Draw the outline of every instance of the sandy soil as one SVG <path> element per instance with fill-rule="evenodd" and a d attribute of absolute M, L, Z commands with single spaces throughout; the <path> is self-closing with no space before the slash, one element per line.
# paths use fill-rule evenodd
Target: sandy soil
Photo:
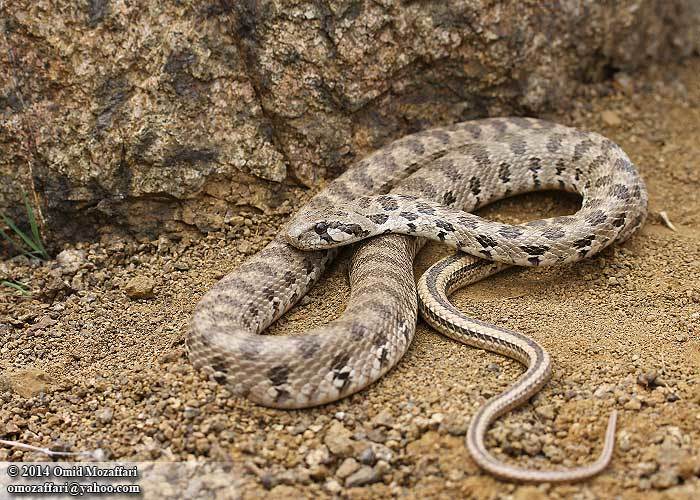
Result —
<path fill-rule="evenodd" d="M 587 463 L 598 453 L 606 418 L 614 407 L 621 413 L 612 467 L 599 477 L 577 485 L 522 486 L 497 481 L 477 469 L 463 445 L 467 421 L 479 405 L 512 382 L 523 370 L 516 362 L 449 341 L 420 322 L 413 345 L 398 366 L 371 388 L 337 403 L 302 411 L 269 410 L 235 397 L 193 371 L 183 352 L 184 331 L 196 301 L 213 283 L 270 240 L 281 220 L 253 214 L 234 220 L 229 230 L 197 241 L 187 239 L 138 242 L 113 239 L 71 247 L 63 262 L 40 266 L 19 258 L 1 265 L 9 276 L 29 280 L 34 295 L 21 297 L 4 288 L 0 300 L 0 438 L 74 450 L 102 449 L 114 460 L 181 460 L 199 458 L 234 461 L 232 481 L 239 496 L 313 497 L 337 495 L 359 498 L 399 495 L 418 498 L 446 496 L 477 498 L 697 498 L 700 494 L 700 204 L 700 59 L 678 66 L 649 69 L 645 75 L 618 75 L 612 83 L 591 88 L 575 102 L 571 112 L 544 117 L 603 133 L 619 143 L 638 166 L 650 190 L 650 217 L 645 227 L 628 242 L 583 263 L 558 269 L 510 270 L 458 293 L 453 300 L 468 314 L 532 335 L 550 351 L 555 365 L 552 380 L 531 403 L 501 419 L 489 432 L 488 443 L 502 459 L 527 467 L 550 468 Z M 297 307 L 273 328 L 274 333 L 297 333 L 338 316 L 349 293 L 342 258 L 305 304 Z M 577 198 L 549 193 L 515 197 L 482 211 L 485 216 L 512 222 L 576 211 Z M 42 460 L 40 454 L 0 447 L 0 460 Z M 417 274 L 446 251 L 431 244 L 418 256 Z M 664 210 L 677 231 L 667 228 L 658 214 Z"/>

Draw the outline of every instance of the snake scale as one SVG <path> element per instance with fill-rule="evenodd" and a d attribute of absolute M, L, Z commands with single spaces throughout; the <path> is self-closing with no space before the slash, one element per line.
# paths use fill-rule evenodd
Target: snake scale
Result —
<path fill-rule="evenodd" d="M 460 341 L 507 355 L 529 367 L 511 387 L 478 410 L 467 433 L 467 445 L 476 462 L 487 471 L 505 479 L 527 481 L 573 481 L 592 476 L 604 468 L 611 459 L 616 415 L 612 413 L 602 454 L 596 463 L 562 471 L 534 471 L 503 464 L 487 452 L 483 436 L 494 418 L 523 403 L 548 381 L 552 362 L 540 345 L 524 335 L 466 317 L 447 300 L 452 291 L 513 265 L 538 266 L 578 261 L 630 236 L 645 221 L 647 204 L 646 188 L 626 154 L 615 143 L 599 135 L 531 118 L 493 118 L 437 128 L 403 137 L 359 161 L 309 201 L 270 244 L 217 283 L 197 304 L 186 341 L 191 362 L 235 393 L 263 405 L 281 408 L 301 408 L 327 403 L 361 390 L 387 372 L 404 355 L 415 333 L 419 298 L 422 316 L 438 330 Z M 301 336 L 264 336 L 260 333 L 293 306 L 315 283 L 338 250 L 334 247 L 367 239 L 356 247 L 350 265 L 351 293 L 343 316 Z M 524 192 L 556 188 L 582 194 L 582 207 L 576 214 L 513 226 L 489 221 L 468 213 L 493 201 Z M 442 241 L 465 252 L 437 262 L 415 285 L 412 269 L 413 259 L 426 238 Z"/>

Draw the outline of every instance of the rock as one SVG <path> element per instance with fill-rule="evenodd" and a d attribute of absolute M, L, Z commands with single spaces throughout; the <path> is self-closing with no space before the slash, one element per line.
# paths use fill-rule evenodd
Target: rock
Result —
<path fill-rule="evenodd" d="M 622 121 L 618 114 L 610 110 L 606 110 L 601 113 L 601 118 L 604 124 L 614 127 L 619 126 L 622 122 Z"/>
<path fill-rule="evenodd" d="M 618 445 L 618 449 L 621 451 L 626 452 L 632 449 L 633 444 L 631 436 L 628 432 L 624 431 L 619 432 L 617 437 Z"/>
<path fill-rule="evenodd" d="M 70 292 L 70 286 L 62 277 L 60 270 L 52 270 L 38 294 L 38 298 L 47 299 L 51 301 L 61 296 L 65 292 L 66 294 Z"/>
<path fill-rule="evenodd" d="M 346 458 L 337 470 L 336 472 L 336 476 L 342 479 L 346 478 L 355 472 L 360 468 L 360 464 L 353 458 Z"/>
<path fill-rule="evenodd" d="M 263 486 L 267 491 L 271 489 L 278 484 L 278 479 L 273 474 L 269 473 L 263 473 L 260 477 L 260 481 Z"/>
<path fill-rule="evenodd" d="M 310 467 L 314 467 L 323 464 L 328 463 L 330 456 L 328 447 L 322 445 L 322 446 L 311 451 L 306 455 L 305 461 Z"/>
<path fill-rule="evenodd" d="M 373 449 L 370 446 L 360 453 L 359 460 L 362 464 L 369 465 L 374 465 L 377 459 Z"/>
<path fill-rule="evenodd" d="M 20 434 L 21 430 L 16 424 L 12 422 L 8 422 L 5 426 L 5 430 L 3 435 L 7 436 Z"/>
<path fill-rule="evenodd" d="M 561 463 L 565 457 L 561 449 L 557 447 L 552 444 L 547 444 L 542 447 L 542 452 L 554 463 Z"/>
<path fill-rule="evenodd" d="M 311 425 L 308 428 L 309 431 L 315 434 L 319 432 L 323 427 L 323 423 L 315 423 Z"/>
<path fill-rule="evenodd" d="M 245 241 L 241 241 L 237 246 L 238 251 L 242 254 L 246 255 L 252 252 L 252 246 L 249 242 Z"/>
<path fill-rule="evenodd" d="M 676 393 L 670 392 L 666 394 L 666 401 L 669 402 L 674 402 L 679 400 L 680 398 Z"/>
<path fill-rule="evenodd" d="M 155 281 L 150 278 L 142 276 L 138 276 L 129 280 L 124 287 L 124 290 L 127 296 L 132 299 L 145 299 L 154 297 L 154 293 Z"/>
<path fill-rule="evenodd" d="M 555 418 L 555 414 L 553 406 L 549 405 L 538 406 L 535 410 L 535 413 L 541 417 L 547 420 L 552 420 Z"/>
<path fill-rule="evenodd" d="M 535 486 L 522 486 L 518 488 L 513 496 L 513 500 L 545 500 L 549 497 Z"/>
<path fill-rule="evenodd" d="M 28 327 L 25 331 L 25 333 L 30 333 L 35 331 L 44 330 L 56 324 L 57 321 L 48 316 L 43 316 L 38 322 Z"/>
<path fill-rule="evenodd" d="M 372 419 L 371 423 L 373 427 L 386 427 L 391 428 L 394 424 L 394 419 L 390 412 L 386 410 L 383 410 Z"/>
<path fill-rule="evenodd" d="M 657 462 L 640 462 L 635 465 L 635 467 L 640 477 L 648 477 L 658 470 L 659 466 Z"/>
<path fill-rule="evenodd" d="M 12 391 L 21 396 L 26 398 L 38 395 L 47 391 L 49 384 L 50 378 L 48 374 L 40 369 L 33 368 L 29 368 L 14 373 L 8 376 Z"/>
<path fill-rule="evenodd" d="M 265 498 L 276 499 L 280 499 L 301 498 L 301 491 L 293 486 L 287 485 L 278 485 L 271 489 Z"/>
<path fill-rule="evenodd" d="M 364 465 L 351 475 L 346 478 L 345 482 L 345 486 L 349 488 L 351 487 L 362 486 L 378 482 L 381 478 L 380 472 L 375 468 Z"/>
<path fill-rule="evenodd" d="M 595 398 L 602 399 L 606 398 L 613 392 L 614 388 L 615 387 L 610 384 L 602 384 L 595 390 L 593 394 Z"/>
<path fill-rule="evenodd" d="M 62 251 L 56 256 L 56 260 L 61 269 L 62 275 L 73 275 L 85 265 L 86 261 L 86 255 L 83 250 L 67 249 Z"/>
<path fill-rule="evenodd" d="M 184 353 L 184 349 L 179 348 L 163 353 L 158 359 L 163 363 L 170 363 L 174 362 L 183 357 Z"/>
<path fill-rule="evenodd" d="M 656 473 L 651 476 L 650 478 L 652 486 L 657 489 L 666 489 L 672 487 L 679 483 L 679 479 L 678 475 L 675 470 L 671 469 L 663 469 Z"/>
<path fill-rule="evenodd" d="M 195 408 L 190 406 L 185 406 L 183 413 L 183 416 L 187 419 L 192 419 L 198 416 L 201 412 L 199 408 Z"/>
<path fill-rule="evenodd" d="M 340 493 L 342 490 L 342 486 L 339 482 L 334 479 L 330 479 L 324 484 L 324 488 L 331 493 L 336 494 Z"/>
<path fill-rule="evenodd" d="M 324 439 L 324 443 L 332 454 L 339 456 L 348 456 L 352 455 L 354 447 L 354 441 L 350 438 L 351 432 L 341 423 L 337 421 L 333 421 L 333 422 L 327 431 Z"/>
<path fill-rule="evenodd" d="M 428 455 L 435 452 L 440 446 L 440 438 L 438 433 L 434 431 L 429 431 L 422 435 L 418 440 L 410 442 L 406 447 L 406 451 L 411 455 L 419 456 Z"/>
<path fill-rule="evenodd" d="M 375 461 L 380 460 L 385 462 L 390 463 L 394 460 L 394 452 L 388 447 L 382 444 L 378 443 L 371 443 L 370 445 L 373 455 L 374 453 Z M 360 457 L 364 452 L 366 451 L 362 451 Z"/>
<path fill-rule="evenodd" d="M 682 461 L 678 466 L 678 469 L 680 477 L 686 480 L 694 476 L 700 476 L 700 457 L 694 456 L 689 456 Z"/>
<path fill-rule="evenodd" d="M 376 428 L 371 430 L 367 434 L 367 438 L 372 441 L 376 443 L 384 443 L 387 438 L 386 434 L 383 428 Z"/>
<path fill-rule="evenodd" d="M 614 83 L 616 87 L 626 94 L 630 95 L 634 93 L 635 87 L 635 83 L 632 77 L 628 74 L 624 72 L 617 72 L 614 76 Z"/>
<path fill-rule="evenodd" d="M 661 445 L 656 457 L 658 462 L 667 466 L 674 466 L 687 458 L 688 452 L 680 447 L 680 443 L 684 441 L 683 437 L 675 438 L 667 435 Z"/>
<path fill-rule="evenodd" d="M 659 384 L 657 380 L 658 376 L 656 370 L 647 370 L 647 371 L 640 373 L 637 378 L 637 382 L 638 384 L 648 388 L 652 388 Z"/>
<path fill-rule="evenodd" d="M 500 373 L 501 369 L 501 368 L 498 364 L 494 363 L 489 363 L 489 365 L 487 365 L 487 369 L 492 372 L 496 374 Z"/>
<path fill-rule="evenodd" d="M 103 424 L 107 424 L 111 423 L 114 414 L 112 409 L 108 407 L 97 411 L 96 416 L 99 422 Z"/>
<path fill-rule="evenodd" d="M 623 408 L 627 410 L 632 410 L 636 411 L 641 409 L 642 405 L 640 400 L 636 397 L 632 397 L 628 402 L 623 405 Z"/>
<path fill-rule="evenodd" d="M 431 426 L 433 428 L 438 428 L 440 424 L 444 421 L 445 417 L 445 415 L 441 413 L 435 413 L 430 416 Z"/>
<path fill-rule="evenodd" d="M 188 271 L 190 268 L 188 264 L 184 262 L 178 261 L 176 263 L 175 261 L 174 267 L 176 270 L 183 271 Z"/>
<path fill-rule="evenodd" d="M 91 303 L 96 301 L 97 299 L 98 301 L 97 296 L 93 293 L 87 293 L 79 299 L 83 303 Z M 76 289 L 78 288 L 74 287 L 72 287 Z"/>
<path fill-rule="evenodd" d="M 30 176 L 56 241 L 94 237 L 96 229 L 151 235 L 197 229 L 207 231 L 222 229 L 242 203 L 263 211 L 274 211 L 299 194 L 298 182 L 312 187 L 342 171 L 361 153 L 418 128 L 496 114 L 506 115 L 525 109 L 532 115 L 565 107 L 584 81 L 601 82 L 609 76 L 603 68 L 622 68 L 631 74 L 638 68 L 685 57 L 699 49 L 697 0 L 597 2 L 583 12 L 575 1 L 542 15 L 539 3 L 475 1 L 446 6 L 441 2 L 414 2 L 404 8 L 392 2 L 272 3 L 263 8 L 256 2 L 209 2 L 194 14 L 177 3 L 94 1 L 79 9 L 53 9 L 47 0 L 17 0 L 5 17 L 13 32 L 9 44 L 13 56 L 0 61 L 0 74 L 15 75 L 17 62 L 42 60 L 46 63 L 26 66 L 24 78 L 36 84 L 24 90 L 23 100 L 8 93 L 5 126 L 0 131 L 5 157 L 0 166 L 4 189 L 0 195 L 0 212 L 22 204 L 21 188 Z M 23 158 L 29 140 L 37 146 L 32 170 L 10 159 Z M 83 26 L 101 36 L 79 36 L 61 26 Z M 80 86 L 82 92 L 54 92 Z M 22 105 L 18 102 L 47 103 L 51 106 Z M 136 30 L 112 29 L 125 26 L 139 26 Z M 459 93 L 440 90 L 457 86 Z"/>
<path fill-rule="evenodd" d="M 302 434 L 303 435 L 307 429 L 307 424 L 302 423 L 295 425 L 290 431 L 291 435 L 298 435 Z M 312 437 L 314 436 L 309 436 Z"/>
<path fill-rule="evenodd" d="M 12 379 L 9 377 L 5 375 L 0 375 L 0 395 L 4 392 L 8 392 L 12 391 Z"/>
<path fill-rule="evenodd" d="M 440 429 L 444 429 L 448 433 L 455 436 L 460 436 L 465 435 L 468 429 L 469 425 L 469 420 L 463 416 L 458 415 L 448 414 L 446 418 L 440 426 Z"/>
<path fill-rule="evenodd" d="M 529 438 L 522 441 L 521 442 L 522 449 L 530 456 L 535 456 L 539 454 L 542 450 L 542 444 L 540 440 L 539 440 L 537 436 L 533 436 Z"/>

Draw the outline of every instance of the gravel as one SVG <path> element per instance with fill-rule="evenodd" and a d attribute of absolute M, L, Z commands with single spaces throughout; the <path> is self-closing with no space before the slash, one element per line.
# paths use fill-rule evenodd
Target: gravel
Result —
<path fill-rule="evenodd" d="M 187 323 L 198 298 L 225 274 L 272 239 L 282 219 L 243 210 L 227 230 L 196 239 L 178 235 L 143 241 L 105 235 L 98 241 L 65 247 L 56 261 L 44 264 L 17 258 L 2 264 L 9 279 L 27 278 L 34 292 L 31 296 L 0 294 L 0 438 L 74 451 L 99 449 L 110 459 L 231 461 L 241 477 L 231 484 L 242 497 L 413 497 L 606 498 L 658 493 L 670 498 L 692 498 L 700 489 L 700 381 L 698 371 L 700 300 L 700 207 L 696 158 L 700 157 L 700 88 L 696 60 L 685 67 L 617 78 L 618 86 L 649 90 L 629 93 L 601 89 L 600 95 L 581 95 L 568 114 L 549 118 L 602 132 L 619 142 L 639 166 L 650 190 L 652 211 L 667 210 L 678 230 L 674 232 L 652 218 L 632 240 L 583 263 L 559 269 L 509 270 L 454 295 L 456 305 L 470 315 L 534 336 L 552 355 L 553 378 L 530 403 L 498 420 L 487 434 L 487 446 L 501 460 L 524 467 L 551 468 L 588 464 L 599 451 L 607 417 L 614 408 L 620 412 L 617 447 L 611 468 L 592 481 L 577 485 L 525 486 L 499 482 L 481 472 L 469 456 L 463 441 L 472 415 L 485 400 L 503 390 L 523 372 L 517 362 L 452 342 L 420 323 L 413 345 L 403 360 L 376 384 L 339 402 L 307 410 L 285 411 L 263 408 L 237 397 L 193 369 L 185 356 L 184 339 Z M 334 265 L 303 306 L 294 307 L 269 333 L 296 333 L 339 316 L 349 293 L 343 263 Z M 542 194 L 505 201 L 483 211 L 485 217 L 519 223 L 531 218 L 561 215 L 577 209 L 576 199 Z M 0 460 L 46 460 L 40 453 L 3 446 Z M 417 259 L 417 273 L 448 251 L 430 243 Z M 621 123 L 602 117 L 605 109 L 615 113 Z M 665 83 L 671 73 L 680 79 Z"/>

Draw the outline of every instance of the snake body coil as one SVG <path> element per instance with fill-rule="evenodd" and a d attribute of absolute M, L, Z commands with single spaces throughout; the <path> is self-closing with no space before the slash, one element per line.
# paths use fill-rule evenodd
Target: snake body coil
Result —
<path fill-rule="evenodd" d="M 195 311 L 186 344 L 192 362 L 235 392 L 263 405 L 284 408 L 299 408 L 330 402 L 365 388 L 396 364 L 411 343 L 416 323 L 416 291 L 411 264 L 424 236 L 443 241 L 477 257 L 454 257 L 431 268 L 420 281 L 421 309 L 429 322 L 456 339 L 510 356 L 529 366 L 528 371 L 505 393 L 491 401 L 477 413 L 467 437 L 468 447 L 481 467 L 506 479 L 545 481 L 578 480 L 598 472 L 610 461 L 613 415 L 603 456 L 591 466 L 565 471 L 543 472 L 518 469 L 499 463 L 486 452 L 482 437 L 491 421 L 507 410 L 524 402 L 546 382 L 550 369 L 549 358 L 540 346 L 525 336 L 466 318 L 446 300 L 451 290 L 510 265 L 549 265 L 582 259 L 617 241 L 624 240 L 645 221 L 647 200 L 645 187 L 625 153 L 611 141 L 598 135 L 534 119 L 504 118 L 462 123 L 405 137 L 363 159 L 323 190 L 297 213 L 283 234 L 221 281 L 202 298 Z M 363 242 L 355 252 L 350 269 L 351 295 L 343 317 L 302 336 L 286 337 L 258 335 L 306 293 L 335 254 L 331 247 L 388 232 L 401 232 L 406 235 L 388 234 Z M 540 189 L 562 189 L 583 194 L 583 207 L 577 214 L 515 226 L 494 223 L 464 212 L 511 195 Z M 296 250 L 289 243 L 309 250 Z"/>

